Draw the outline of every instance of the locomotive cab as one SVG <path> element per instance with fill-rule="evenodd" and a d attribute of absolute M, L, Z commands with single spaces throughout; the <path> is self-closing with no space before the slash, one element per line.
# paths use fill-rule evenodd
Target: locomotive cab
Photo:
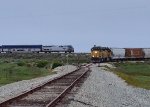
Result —
<path fill-rule="evenodd" d="M 101 47 L 98 47 L 94 46 L 91 50 L 91 58 L 92 62 L 96 63 L 97 62 L 101 62 L 102 60 L 102 54 Z"/>
<path fill-rule="evenodd" d="M 107 47 L 94 46 L 91 50 L 91 58 L 92 62 L 95 62 L 96 63 L 110 61 L 111 60 L 111 56 L 112 54 L 111 50 Z"/>

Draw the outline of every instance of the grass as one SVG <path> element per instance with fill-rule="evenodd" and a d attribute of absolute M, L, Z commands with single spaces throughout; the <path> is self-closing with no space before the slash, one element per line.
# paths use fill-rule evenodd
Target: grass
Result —
<path fill-rule="evenodd" d="M 31 79 L 34 78 L 48 75 L 52 74 L 51 70 L 49 70 L 47 66 L 47 69 L 46 67 L 40 68 L 33 64 L 32 65 L 33 61 L 32 63 L 23 62 L 26 64 L 20 66 L 18 63 L 19 62 L 7 61 L 2 62 L 1 60 L 0 65 L 0 86 L 3 85 L 14 82 L 18 81 Z M 30 67 L 29 65 L 30 64 Z"/>
<path fill-rule="evenodd" d="M 90 54 L 82 53 L 76 54 L 76 53 L 68 55 L 68 60 L 65 53 L 59 54 L 61 53 L 57 53 L 33 54 L 22 54 L 24 53 L 18 54 L 14 53 L 10 54 L 2 54 L 1 52 L 0 57 L 0 86 L 10 83 L 18 81 L 31 79 L 34 78 L 43 76 L 48 75 L 52 73 L 51 70 L 53 64 L 57 62 L 63 64 L 63 65 L 67 64 L 71 64 L 78 65 L 78 64 L 90 62 Z"/>
<path fill-rule="evenodd" d="M 135 63 L 128 62 L 126 63 L 115 63 L 116 68 L 112 70 L 116 73 L 116 74 L 126 81 L 128 84 L 138 87 L 148 89 L 150 89 L 150 64 L 145 62 L 146 63 L 139 63 L 141 62 Z"/>
<path fill-rule="evenodd" d="M 67 63 L 71 64 L 74 63 L 72 64 L 77 63 L 87 63 L 91 61 L 90 56 L 90 54 L 88 53 L 70 53 L 72 54 L 64 53 L 43 53 L 45 54 L 41 53 L 37 54 L 38 53 L 17 53 L 5 54 L 1 53 L 0 56 L 0 57 L 2 60 L 6 60 L 7 59 L 8 61 L 17 60 L 25 60 L 29 61 L 29 60 L 33 61 L 40 60 L 46 60 L 52 63 L 53 62 L 57 61 L 58 62 L 63 62 L 64 64 Z M 67 56 L 68 54 L 68 58 L 67 60 Z"/>

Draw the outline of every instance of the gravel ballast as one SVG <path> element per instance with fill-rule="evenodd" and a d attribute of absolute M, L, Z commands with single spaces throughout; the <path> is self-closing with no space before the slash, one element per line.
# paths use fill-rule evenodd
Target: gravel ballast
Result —
<path fill-rule="evenodd" d="M 150 107 L 150 90 L 148 90 L 140 88 L 133 87 L 126 84 L 125 81 L 120 78 L 116 75 L 109 71 L 108 71 L 103 67 L 98 67 L 95 65 L 94 65 L 90 67 L 92 71 L 90 75 L 79 90 L 77 94 L 76 94 L 74 98 L 72 98 L 70 104 L 69 103 L 68 107 Z M 105 65 L 104 63 L 103 65 Z M 108 64 L 107 65 L 108 67 Z"/>
<path fill-rule="evenodd" d="M 55 74 L 43 77 L 33 79 L 29 80 L 25 80 L 9 84 L 0 87 L 0 103 L 1 103 L 7 100 L 27 91 L 38 86 L 39 85 L 44 83 L 50 80 L 52 80 L 60 76 L 64 75 L 77 69 L 77 67 L 72 65 L 68 65 L 64 66 L 58 67 L 52 71 L 58 73 L 56 74 Z"/>

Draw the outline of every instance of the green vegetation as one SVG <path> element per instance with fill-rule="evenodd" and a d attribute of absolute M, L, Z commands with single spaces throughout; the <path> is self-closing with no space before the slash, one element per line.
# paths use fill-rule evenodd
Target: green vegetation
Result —
<path fill-rule="evenodd" d="M 45 67 L 45 66 L 49 64 L 48 63 L 47 61 L 42 61 L 32 62 L 16 60 L 11 61 L 7 60 L 8 61 L 4 60 L 6 61 L 1 61 L 0 64 L 0 85 L 2 85 L 18 81 L 23 80 L 31 79 L 34 78 L 48 75 L 52 74 L 51 69 L 49 66 Z"/>
<path fill-rule="evenodd" d="M 37 63 L 37 67 L 41 68 L 45 67 L 48 63 L 48 61 L 38 61 Z"/>
<path fill-rule="evenodd" d="M 114 72 L 122 78 L 128 83 L 137 87 L 145 88 L 146 89 L 150 89 L 150 64 L 147 62 L 141 63 L 143 62 L 137 62 L 135 63 L 131 62 L 127 62 L 125 63 L 115 63 L 116 68 L 112 70 L 114 71 Z"/>
<path fill-rule="evenodd" d="M 30 79 L 43 76 L 48 75 L 52 73 L 51 71 L 56 67 L 67 64 L 72 64 L 77 65 L 77 64 L 90 62 L 90 54 L 86 53 L 75 53 L 71 54 L 61 53 L 24 53 L 17 53 L 5 54 L 1 53 L 0 56 L 0 86 L 6 84 L 18 81 Z"/>
<path fill-rule="evenodd" d="M 59 62 L 54 62 L 52 65 L 52 69 L 53 69 L 59 66 L 62 66 L 63 64 Z"/>
<path fill-rule="evenodd" d="M 24 66 L 26 64 L 24 63 L 26 62 L 21 61 L 17 62 L 17 65 L 20 66 Z"/>
<path fill-rule="evenodd" d="M 32 62 L 33 61 L 38 61 L 43 60 L 47 61 L 51 63 L 56 62 L 61 62 L 65 64 L 68 63 L 68 64 L 81 63 L 86 63 L 91 62 L 91 60 L 90 53 L 69 53 L 71 54 L 65 53 L 43 53 L 45 54 L 41 53 L 12 53 L 8 54 L 10 53 L 7 54 L 1 53 L 0 56 L 1 59 L 0 60 L 5 60 L 10 62 L 11 61 L 15 60 L 28 61 Z"/>

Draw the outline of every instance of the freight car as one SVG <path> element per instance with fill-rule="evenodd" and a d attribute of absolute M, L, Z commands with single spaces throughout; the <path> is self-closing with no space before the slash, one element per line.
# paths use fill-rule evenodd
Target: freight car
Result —
<path fill-rule="evenodd" d="M 125 48 L 125 56 L 126 60 L 140 60 L 144 59 L 144 57 L 145 53 L 144 53 L 142 48 Z"/>
<path fill-rule="evenodd" d="M 125 58 L 125 49 L 121 48 L 112 48 L 110 49 L 112 53 L 111 60 L 111 61 L 115 61 L 124 60 Z"/>
<path fill-rule="evenodd" d="M 150 59 L 150 48 L 143 48 L 143 51 L 145 55 L 144 58 L 146 59 Z"/>
<path fill-rule="evenodd" d="M 150 59 L 150 48 L 109 48 L 97 46 L 94 46 L 91 50 L 91 58 L 92 62 L 99 62 L 114 61 L 126 61 L 124 60 L 130 61 L 137 60 Z M 105 55 L 102 55 L 102 53 L 105 53 Z M 107 54 L 106 52 L 107 49 Z"/>

